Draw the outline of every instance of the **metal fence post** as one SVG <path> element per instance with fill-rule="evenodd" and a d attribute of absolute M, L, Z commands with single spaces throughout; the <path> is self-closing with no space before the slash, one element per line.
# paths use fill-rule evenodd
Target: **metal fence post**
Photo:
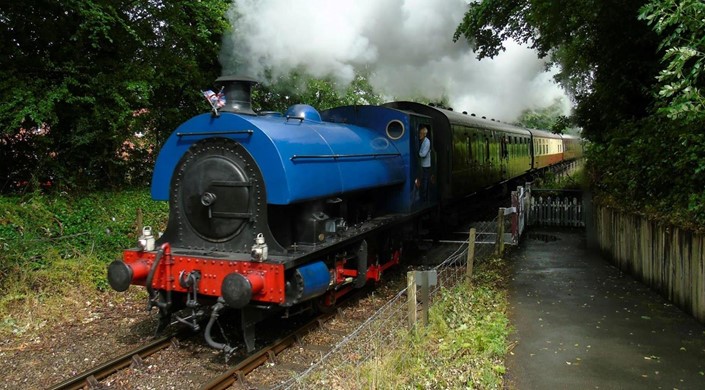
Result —
<path fill-rule="evenodd" d="M 525 210 L 526 208 L 525 220 L 526 226 L 528 226 L 532 224 L 532 214 L 531 216 L 532 210 L 532 200 L 531 187 L 532 183 L 531 182 L 527 182 L 524 187 L 525 187 L 526 204 Z"/>
<path fill-rule="evenodd" d="M 518 191 L 511 191 L 511 205 L 515 211 L 511 217 L 511 227 L 512 241 L 514 244 L 518 243 L 519 229 L 519 218 L 518 218 L 520 210 L 519 201 L 519 196 L 520 196 Z"/>

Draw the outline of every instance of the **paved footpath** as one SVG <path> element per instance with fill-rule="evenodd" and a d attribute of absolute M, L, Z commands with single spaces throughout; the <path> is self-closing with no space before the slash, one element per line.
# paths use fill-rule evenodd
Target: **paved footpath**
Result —
<path fill-rule="evenodd" d="M 507 360 L 509 389 L 705 389 L 705 327 L 641 283 L 622 273 L 599 255 L 587 251 L 583 231 L 530 230 L 521 244 L 509 257 L 515 269 L 510 288 L 510 317 L 515 330 L 511 337 L 515 343 Z"/>

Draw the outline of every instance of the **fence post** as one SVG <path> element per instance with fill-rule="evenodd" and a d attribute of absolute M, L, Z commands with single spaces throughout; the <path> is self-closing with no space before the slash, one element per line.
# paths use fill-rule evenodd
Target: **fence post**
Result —
<path fill-rule="evenodd" d="M 416 275 L 416 271 L 407 271 L 407 287 L 408 309 L 408 325 L 410 331 L 415 329 L 417 318 L 417 312 L 416 281 L 415 283 Z"/>
<path fill-rule="evenodd" d="M 526 225 L 527 226 L 531 225 L 532 212 L 531 207 L 532 200 L 531 187 L 532 183 L 530 182 L 526 182 L 525 185 L 526 207 L 525 221 Z"/>
<path fill-rule="evenodd" d="M 524 188 L 522 186 L 518 186 L 516 191 L 520 194 L 518 201 L 518 217 L 519 229 L 518 233 L 520 239 L 525 229 L 527 224 L 527 220 L 526 211 L 528 208 L 526 200 L 527 195 Z"/>
<path fill-rule="evenodd" d="M 420 277 L 421 287 L 422 320 L 423 326 L 427 326 L 429 321 L 429 307 L 430 303 L 429 286 L 429 271 L 419 272 Z"/>
<path fill-rule="evenodd" d="M 476 228 L 471 228 L 469 232 L 468 249 L 466 265 L 466 277 L 469 286 L 471 284 L 471 280 L 473 271 L 474 261 L 475 246 L 476 234 Z"/>
<path fill-rule="evenodd" d="M 498 227 L 496 247 L 497 249 L 497 255 L 501 257 L 503 255 L 504 247 L 504 228 L 505 208 L 499 208 L 498 217 Z"/>

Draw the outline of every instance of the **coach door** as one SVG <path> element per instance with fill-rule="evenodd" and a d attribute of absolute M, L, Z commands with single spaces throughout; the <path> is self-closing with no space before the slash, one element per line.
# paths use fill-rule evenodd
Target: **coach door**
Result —
<path fill-rule="evenodd" d="M 509 151 L 510 140 L 509 135 L 498 132 L 499 138 L 499 156 L 500 174 L 500 178 L 502 181 L 507 180 L 509 176 L 508 173 Z"/>
<path fill-rule="evenodd" d="M 434 203 L 437 199 L 438 183 L 436 146 L 434 140 L 434 130 L 430 118 L 412 117 L 411 124 L 413 131 L 413 139 L 410 143 L 411 149 L 411 159 L 413 176 L 415 179 L 413 184 L 414 204 L 420 205 Z M 421 147 L 420 130 L 425 127 L 428 131 L 426 136 L 429 140 L 431 145 L 430 155 L 431 163 L 430 171 L 425 174 L 422 168 L 422 162 L 419 154 Z M 425 179 L 428 187 L 427 194 L 423 194 L 424 186 Z"/>

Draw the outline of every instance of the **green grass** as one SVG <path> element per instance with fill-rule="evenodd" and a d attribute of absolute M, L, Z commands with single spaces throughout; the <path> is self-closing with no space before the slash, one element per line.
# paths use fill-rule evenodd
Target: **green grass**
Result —
<path fill-rule="evenodd" d="M 462 284 L 448 290 L 443 290 L 430 310 L 430 322 L 427 328 L 419 332 L 409 334 L 405 350 L 398 351 L 391 359 L 390 364 L 397 369 L 387 371 L 391 374 L 388 382 L 384 381 L 380 382 L 382 389 L 387 387 L 384 383 L 405 388 L 501 388 L 505 371 L 504 357 L 507 352 L 507 339 L 510 330 L 509 321 L 506 313 L 507 301 L 504 279 L 502 270 L 504 266 L 502 260 L 490 260 L 477 270 L 472 287 Z"/>
<path fill-rule="evenodd" d="M 309 383 L 323 383 L 327 386 L 356 389 L 464 389 L 468 388 L 487 389 L 503 388 L 505 368 L 505 356 L 508 351 L 508 339 L 511 329 L 507 313 L 508 302 L 506 293 L 507 267 L 503 260 L 491 259 L 477 267 L 471 286 L 462 283 L 452 288 L 442 290 L 435 299 L 429 314 L 429 324 L 409 333 L 404 327 L 398 328 L 393 336 L 395 347 L 389 348 L 389 341 L 378 340 L 382 345 L 370 347 L 376 352 L 374 357 L 362 363 L 342 363 L 343 367 L 336 366 L 334 374 L 313 374 Z"/>
<path fill-rule="evenodd" d="M 46 321 L 59 321 L 70 309 L 64 305 L 72 301 L 81 302 L 96 296 L 109 288 L 106 279 L 106 267 L 109 262 L 121 256 L 122 249 L 134 246 L 138 233 L 138 209 L 142 211 L 142 224 L 150 224 L 157 230 L 163 230 L 167 219 L 167 206 L 165 202 L 155 202 L 150 199 L 148 189 L 117 192 L 104 192 L 75 195 L 59 194 L 53 195 L 31 194 L 23 196 L 0 197 L 0 308 L 0 333 L 20 333 L 35 328 Z"/>

